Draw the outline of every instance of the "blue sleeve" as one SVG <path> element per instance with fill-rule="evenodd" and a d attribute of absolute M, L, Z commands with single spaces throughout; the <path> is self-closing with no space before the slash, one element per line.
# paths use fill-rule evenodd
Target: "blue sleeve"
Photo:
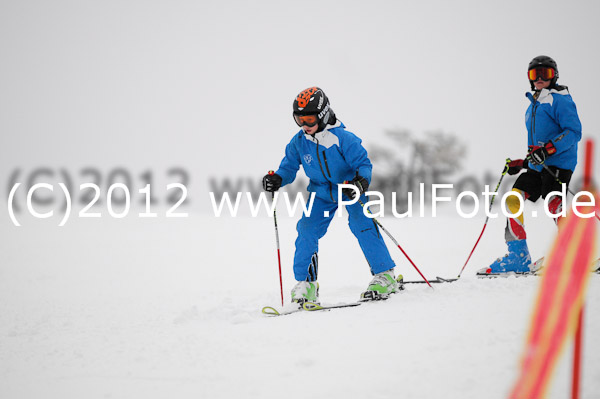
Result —
<path fill-rule="evenodd" d="M 577 145 L 581 138 L 582 134 L 582 127 L 575 104 L 569 96 L 565 98 L 559 98 L 563 96 L 555 95 L 555 102 L 554 111 L 556 120 L 563 131 L 551 140 L 557 150 L 556 154 L 558 154 L 566 151 L 570 148 Z"/>
<path fill-rule="evenodd" d="M 301 161 L 299 153 L 295 144 L 296 137 L 294 137 L 286 147 L 285 151 L 285 155 L 283 159 L 280 164 L 279 169 L 275 173 L 282 177 L 282 186 L 292 183 L 295 179 L 297 173 L 301 164 Z"/>
<path fill-rule="evenodd" d="M 358 171 L 358 174 L 366 179 L 370 185 L 372 176 L 372 164 L 368 157 L 367 151 L 362 145 L 361 139 L 349 132 L 349 134 L 342 141 L 342 154 L 347 163 L 351 166 L 352 169 Z"/>

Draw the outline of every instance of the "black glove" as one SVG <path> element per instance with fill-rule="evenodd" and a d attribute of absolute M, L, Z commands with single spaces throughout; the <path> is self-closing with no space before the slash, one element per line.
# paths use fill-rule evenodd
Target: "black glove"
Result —
<path fill-rule="evenodd" d="M 556 153 L 556 149 L 551 141 L 550 141 L 543 146 L 529 146 L 529 153 L 527 159 L 531 164 L 536 165 L 540 165 L 544 163 L 548 157 Z"/>
<path fill-rule="evenodd" d="M 513 160 L 507 163 L 505 167 L 504 173 L 508 173 L 510 175 L 514 175 L 520 172 L 523 168 L 527 168 L 527 161 L 526 161 L 522 159 L 516 159 L 518 160 Z"/>
<path fill-rule="evenodd" d="M 281 186 L 282 184 L 282 177 L 272 171 L 271 170 L 268 174 L 263 177 L 263 189 L 268 192 L 274 192 L 278 190 Z"/>
<path fill-rule="evenodd" d="M 369 185 L 368 181 L 357 173 L 355 178 L 352 181 L 344 183 L 353 185 L 357 187 L 359 192 L 359 197 L 365 192 L 367 191 Z M 352 200 L 355 198 L 355 191 L 351 188 L 342 188 L 342 193 Z"/>

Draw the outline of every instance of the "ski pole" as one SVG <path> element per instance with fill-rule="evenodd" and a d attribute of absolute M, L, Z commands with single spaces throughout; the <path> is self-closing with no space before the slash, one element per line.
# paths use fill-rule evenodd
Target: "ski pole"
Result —
<path fill-rule="evenodd" d="M 550 168 L 544 163 L 542 163 L 541 166 L 551 175 L 555 178 L 556 182 L 557 182 L 562 185 L 562 184 L 566 184 L 559 179 L 558 174 L 559 173 L 554 174 Z M 575 196 L 575 194 L 571 189 L 567 187 L 567 192 L 571 194 L 573 196 Z M 600 220 L 600 216 L 596 213 L 595 214 L 596 218 L 599 220 Z"/>
<path fill-rule="evenodd" d="M 558 174 L 555 174 L 545 163 L 541 163 L 543 164 L 540 164 L 547 172 L 555 178 L 555 181 L 562 185 L 563 184 L 565 184 L 558 178 Z M 568 193 L 569 193 L 574 196 L 575 196 L 575 194 L 571 189 L 567 187 L 566 189 Z"/>
<path fill-rule="evenodd" d="M 403 249 L 397 241 L 379 221 L 373 216 L 373 221 L 382 229 L 400 250 L 408 260 L 415 269 L 420 275 L 430 288 L 434 289 L 433 288 L 425 276 L 421 272 L 412 260 L 408 255 Z M 359 199 L 358 200 L 359 204 L 365 209 L 370 213 L 369 214 L 373 215 L 369 209 L 365 207 L 364 203 Z M 349 182 L 345 180 L 344 184 L 349 184 Z"/>
<path fill-rule="evenodd" d="M 501 183 L 508 170 L 507 164 L 512 161 L 507 157 L 505 164 L 502 174 L 498 182 L 491 200 L 490 203 L 489 208 L 484 224 L 483 228 L 473 248 L 470 253 L 457 278 L 460 279 L 461 275 L 470 259 L 482 236 L 487 226 L 489 219 L 493 203 L 497 193 L 501 185 Z"/>
<path fill-rule="evenodd" d="M 280 244 L 279 237 L 277 220 L 276 215 L 276 203 L 273 206 L 273 213 L 276 242 L 277 254 L 279 270 L 279 278 L 280 282 L 281 300 L 282 306 L 284 306 L 282 279 L 281 259 L 280 256 Z M 275 171 L 271 170 L 268 173 L 269 175 L 273 175 Z M 272 201 L 274 201 L 275 192 L 272 192 Z"/>

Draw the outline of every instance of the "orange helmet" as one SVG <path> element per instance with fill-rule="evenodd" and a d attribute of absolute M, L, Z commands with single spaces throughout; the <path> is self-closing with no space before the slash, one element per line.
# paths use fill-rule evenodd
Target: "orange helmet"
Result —
<path fill-rule="evenodd" d="M 336 118 L 330 106 L 329 100 L 323 91 L 317 87 L 311 87 L 299 93 L 294 100 L 293 105 L 293 115 L 296 122 L 300 127 L 304 124 L 312 126 L 316 123 L 308 123 L 304 122 L 302 116 L 316 115 L 316 121 L 319 125 L 319 131 L 323 130 L 328 123 L 335 123 Z"/>

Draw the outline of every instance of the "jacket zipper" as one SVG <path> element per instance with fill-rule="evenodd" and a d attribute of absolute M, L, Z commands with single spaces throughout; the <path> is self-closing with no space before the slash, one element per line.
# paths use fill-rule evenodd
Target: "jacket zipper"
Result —
<path fill-rule="evenodd" d="M 536 103 L 533 104 L 532 113 L 532 123 L 531 130 L 532 138 L 531 136 L 532 145 L 536 145 L 535 136 L 535 119 L 536 115 L 537 105 Z"/>
<path fill-rule="evenodd" d="M 331 200 L 335 203 L 336 202 L 333 197 L 332 190 L 332 185 L 331 183 L 327 177 L 323 168 L 319 152 L 319 143 L 318 138 L 314 137 L 317 146 L 316 150 L 317 154 L 317 157 L 321 171 L 324 177 L 329 184 L 329 188 L 330 196 Z M 322 152 L 324 157 L 326 163 L 325 153 L 326 152 Z M 328 171 L 329 173 L 329 169 L 327 167 Z"/>
<path fill-rule="evenodd" d="M 532 112 L 531 131 L 531 141 L 533 146 L 537 145 L 536 144 L 535 137 L 535 119 L 537 107 L 536 103 L 537 99 L 534 98 L 534 102 L 532 108 Z M 528 154 L 530 154 L 531 148 L 528 149 Z"/>

